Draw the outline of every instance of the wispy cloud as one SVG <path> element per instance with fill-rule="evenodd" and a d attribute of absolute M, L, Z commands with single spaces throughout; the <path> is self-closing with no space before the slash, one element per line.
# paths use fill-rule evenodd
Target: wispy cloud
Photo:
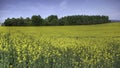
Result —
<path fill-rule="evenodd" d="M 120 6 L 119 8 L 120 4 L 119 5 L 120 1 L 120 0 L 0 0 L 0 20 L 4 20 L 6 18 L 11 17 L 9 18 L 14 17 L 21 17 L 19 16 L 27 17 L 31 17 L 33 15 L 38 15 L 38 14 L 42 16 L 43 18 L 48 16 L 52 14 L 55 14 L 61 17 L 62 16 L 79 14 L 83 14 L 87 15 L 91 14 L 92 15 L 94 14 L 99 15 L 97 14 L 103 15 L 107 15 L 111 17 L 109 18 L 113 18 L 120 19 L 120 15 L 119 10 L 120 12 Z"/>
<path fill-rule="evenodd" d="M 68 0 L 63 0 L 60 4 L 60 8 L 63 9 L 67 9 Z"/>

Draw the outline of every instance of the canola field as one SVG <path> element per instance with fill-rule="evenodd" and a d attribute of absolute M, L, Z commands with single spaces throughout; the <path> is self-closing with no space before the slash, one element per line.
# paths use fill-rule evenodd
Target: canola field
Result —
<path fill-rule="evenodd" d="M 1 26 L 0 29 L 0 68 L 119 68 L 120 66 L 120 23 L 109 23 L 105 24 L 91 25 L 69 26 L 42 26 L 34 27 L 36 26 L 26 27 L 9 27 Z"/>

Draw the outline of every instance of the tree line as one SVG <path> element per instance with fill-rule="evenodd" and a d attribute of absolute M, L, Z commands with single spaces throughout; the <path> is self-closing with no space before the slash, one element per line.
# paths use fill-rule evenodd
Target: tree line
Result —
<path fill-rule="evenodd" d="M 5 26 L 53 26 L 57 25 L 55 26 L 60 25 L 84 25 L 99 24 L 106 23 L 110 22 L 109 17 L 107 16 L 94 15 L 94 16 L 83 15 L 79 15 L 65 16 L 60 18 L 59 19 L 57 15 L 51 15 L 44 19 L 39 15 L 34 15 L 30 18 L 29 17 L 25 18 L 22 17 L 18 18 L 7 18 L 3 24 Z"/>

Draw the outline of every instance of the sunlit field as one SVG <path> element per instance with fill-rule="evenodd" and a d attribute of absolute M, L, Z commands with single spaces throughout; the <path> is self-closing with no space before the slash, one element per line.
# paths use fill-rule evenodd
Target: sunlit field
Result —
<path fill-rule="evenodd" d="M 19 27 L 9 27 L 1 26 L 0 29 L 0 68 L 119 68 L 120 66 L 120 23 L 106 23 L 108 24 L 89 25 L 69 26 L 43 26 Z"/>

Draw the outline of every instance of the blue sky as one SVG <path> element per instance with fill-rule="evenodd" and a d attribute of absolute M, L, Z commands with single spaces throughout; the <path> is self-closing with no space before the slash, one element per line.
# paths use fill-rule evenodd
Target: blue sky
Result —
<path fill-rule="evenodd" d="M 58 17 L 60 17 L 68 15 L 106 15 L 110 17 L 110 19 L 113 19 L 120 20 L 120 0 L 0 0 L 0 21 L 3 22 L 6 18 L 10 17 L 9 18 L 15 17 L 16 18 L 21 17 L 21 16 L 25 18 L 26 17 L 31 17 L 33 15 L 41 15 L 42 18 L 45 18 L 49 16 L 50 15 L 58 15 Z"/>

